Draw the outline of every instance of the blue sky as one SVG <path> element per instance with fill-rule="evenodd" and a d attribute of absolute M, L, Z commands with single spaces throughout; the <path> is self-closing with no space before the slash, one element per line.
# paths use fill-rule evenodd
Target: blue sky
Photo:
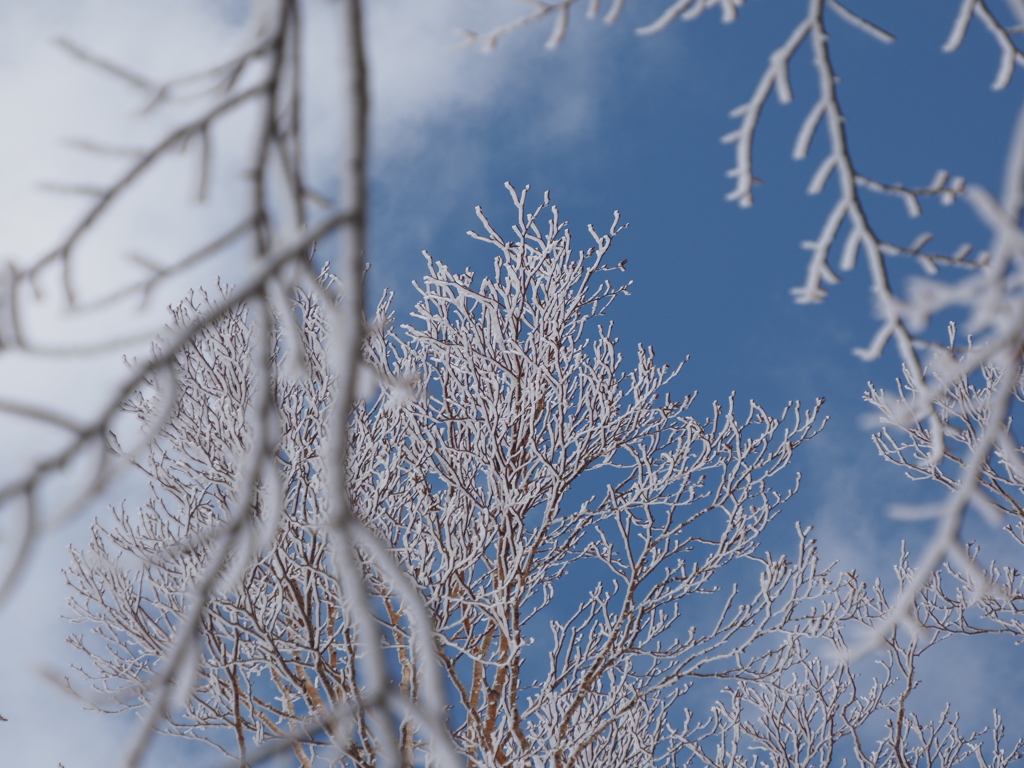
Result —
<path fill-rule="evenodd" d="M 720 25 L 717 11 L 644 39 L 631 32 L 660 12 L 661 4 L 632 2 L 614 27 L 575 17 L 562 47 L 546 52 L 547 21 L 503 40 L 492 54 L 455 46 L 454 26 L 484 28 L 521 11 L 515 3 L 438 2 L 432 9 L 381 0 L 371 15 L 375 113 L 371 238 L 373 289 L 396 288 L 399 315 L 415 300 L 410 281 L 422 275 L 421 249 L 448 263 L 490 265 L 488 249 L 463 235 L 477 225 L 473 207 L 480 204 L 505 232 L 513 214 L 503 182 L 549 191 L 583 245 L 588 222 L 605 229 L 616 209 L 630 225 L 613 249 L 613 260 L 627 259 L 633 295 L 616 304 L 613 318 L 627 356 L 637 343 L 652 344 L 662 363 L 692 357 L 676 387 L 701 392 L 697 413 L 732 391 L 779 411 L 790 400 L 826 397 L 830 425 L 795 461 L 805 484 L 785 515 L 817 526 L 824 551 L 866 575 L 887 578 L 903 537 L 920 544 L 928 529 L 890 522 L 885 513 L 890 502 L 932 498 L 937 489 L 909 482 L 882 463 L 860 423 L 868 408 L 861 400 L 868 379 L 887 387 L 900 370 L 893 353 L 867 365 L 850 354 L 874 333 L 867 279 L 861 266 L 846 275 L 822 306 L 795 306 L 788 290 L 803 281 L 806 255 L 798 243 L 815 236 L 834 196 L 832 183 L 815 199 L 804 191 L 825 147 L 820 135 L 805 162 L 789 159 L 793 139 L 817 92 L 807 47 L 798 52 L 791 69 L 794 104 L 767 103 L 755 146 L 755 206 L 745 210 L 725 201 L 734 151 L 718 139 L 736 126 L 728 111 L 748 99 L 768 59 L 803 14 L 805 4 L 796 0 L 751 0 L 733 25 Z M 195 49 L 208 52 L 231 36 L 241 4 L 185 2 L 171 12 L 158 3 L 48 2 L 14 2 L 0 10 L 0 93 L 23 119 L 4 128 L 0 253 L 28 259 L 74 214 L 74 204 L 39 196 L 33 185 L 39 178 L 91 172 L 55 146 L 60 137 L 81 124 L 94 135 L 128 131 L 133 107 L 130 97 L 90 75 L 76 74 L 47 42 L 59 31 L 154 68 L 173 70 Z M 954 0 L 852 1 L 847 5 L 898 37 L 894 45 L 883 45 L 831 17 L 832 48 L 852 152 L 860 170 L 884 180 L 925 186 L 939 167 L 998 191 L 1010 127 L 1024 95 L 1024 71 L 1002 92 L 989 89 L 997 67 L 997 46 L 976 21 L 959 52 L 941 53 L 959 3 Z M 78 525 L 52 533 L 15 601 L 0 617 L 0 680 L 0 714 L 22 716 L 60 706 L 73 737 L 94 739 L 96 755 L 64 760 L 66 768 L 106 765 L 101 751 L 116 744 L 124 725 L 103 724 L 42 692 L 27 670 L 60 663 L 60 612 L 65 545 L 82 532 Z M 982 715 L 994 705 L 1012 708 L 1024 695 L 1019 658 L 1003 647 L 957 651 L 959 674 L 933 693 Z M 908 221 L 898 200 L 868 198 L 875 224 L 892 240 L 907 243 L 922 230 L 935 232 L 937 245 L 951 250 L 966 239 L 983 246 L 987 237 L 966 206 L 927 204 L 922 218 Z M 14 735 L 0 722 L 0 754 L 28 755 L 39 749 L 34 725 Z M 780 520 L 778 546 L 786 546 L 792 528 Z M 327 149 L 322 166 L 335 167 Z M 146 29 L 165 30 L 150 40 Z"/>

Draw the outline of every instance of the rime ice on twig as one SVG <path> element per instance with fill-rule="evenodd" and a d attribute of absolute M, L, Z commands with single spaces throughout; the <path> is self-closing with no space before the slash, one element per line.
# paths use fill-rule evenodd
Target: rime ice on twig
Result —
<path fill-rule="evenodd" d="M 549 49 L 557 48 L 563 42 L 568 30 L 571 9 L 581 0 L 556 0 L 549 2 L 542 0 L 528 0 L 527 5 L 532 6 L 530 12 L 506 24 L 497 27 L 485 33 L 479 33 L 468 30 L 459 30 L 463 38 L 469 44 L 479 44 L 484 51 L 492 51 L 502 38 L 549 17 L 553 18 L 553 25 L 544 46 Z M 636 30 L 637 35 L 651 35 L 662 31 L 677 19 L 687 21 L 698 18 L 707 10 L 716 6 L 720 8 L 722 21 L 726 23 L 734 21 L 746 0 L 675 0 L 653 22 Z M 611 0 L 607 3 L 600 0 L 585 0 L 585 18 L 590 19 L 601 17 L 605 24 L 615 24 L 626 4 L 626 0 Z"/>

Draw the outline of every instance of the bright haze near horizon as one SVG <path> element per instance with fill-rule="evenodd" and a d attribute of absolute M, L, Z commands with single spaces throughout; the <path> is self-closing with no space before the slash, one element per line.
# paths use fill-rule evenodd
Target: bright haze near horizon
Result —
<path fill-rule="evenodd" d="M 813 524 L 825 558 L 889 584 L 904 538 L 914 556 L 930 533 L 926 525 L 894 523 L 886 514 L 891 503 L 937 499 L 939 488 L 909 481 L 881 460 L 871 443 L 863 394 L 869 381 L 888 388 L 901 371 L 891 350 L 869 365 L 850 352 L 868 343 L 876 327 L 865 267 L 859 263 L 819 306 L 796 306 L 788 289 L 803 282 L 807 253 L 799 243 L 815 237 L 835 197 L 834 179 L 814 198 L 805 189 L 826 148 L 820 130 L 807 161 L 790 159 L 795 134 L 818 93 L 806 43 L 792 62 L 793 104 L 768 100 L 754 147 L 755 205 L 745 210 L 727 201 L 734 148 L 718 140 L 738 125 L 728 112 L 749 99 L 768 60 L 805 12 L 797 0 L 751 0 L 733 24 L 721 25 L 717 10 L 648 38 L 632 34 L 668 4 L 629 2 L 619 22 L 609 27 L 574 11 L 568 35 L 559 49 L 545 50 L 549 20 L 509 36 L 490 54 L 459 44 L 458 27 L 486 30 L 523 12 L 525 4 L 444 0 L 432 4 L 379 0 L 368 11 L 372 96 L 370 300 L 390 286 L 400 321 L 417 297 L 410 283 L 423 274 L 422 249 L 458 268 L 490 269 L 491 253 L 464 233 L 479 226 L 473 208 L 480 204 L 499 231 L 510 232 L 513 210 L 503 184 L 530 185 L 534 201 L 547 189 L 583 248 L 588 224 L 605 231 L 616 209 L 630 226 L 615 242 L 610 262 L 625 260 L 632 295 L 617 302 L 611 315 L 627 363 L 637 344 L 653 345 L 662 364 L 690 359 L 674 386 L 677 394 L 700 390 L 693 413 L 707 414 L 714 399 L 755 400 L 777 413 L 790 401 L 825 397 L 829 426 L 793 459 L 803 486 L 776 523 L 768 544 L 774 550 L 792 547 L 794 523 Z M 81 211 L 82 200 L 43 189 L 40 182 L 92 183 L 110 178 L 110 167 L 67 146 L 65 138 L 145 142 L 158 134 L 167 117 L 142 114 L 139 94 L 69 56 L 52 42 L 60 35 L 157 78 L 195 69 L 235 40 L 249 10 L 243 0 L 167 3 L 151 0 L 12 0 L 0 7 L 0 257 L 24 263 L 46 251 Z M 863 173 L 887 181 L 925 187 L 940 167 L 998 192 L 1010 132 L 1024 93 L 1024 71 L 1002 92 L 989 89 L 998 65 L 997 45 L 976 21 L 958 52 L 942 53 L 959 1 L 885 3 L 850 0 L 849 6 L 898 38 L 887 46 L 831 16 L 829 27 L 852 155 Z M 82 543 L 89 521 L 110 505 L 146 492 L 139 480 L 126 475 L 85 513 L 47 533 L 11 601 L 0 609 L 0 731 L 0 764 L 35 767 L 106 768 L 124 744 L 135 721 L 87 712 L 42 675 L 44 668 L 62 677 L 76 660 L 63 638 L 75 629 L 60 618 L 67 595 L 60 570 L 68 564 L 67 545 Z M 983 638 L 950 645 L 918 697 L 952 702 L 972 725 L 983 726 L 998 706 L 1008 724 L 1024 722 L 1024 678 L 1017 648 Z M 115 355 L 99 360 L 2 361 L 0 391 L 32 391 L 81 409 L 124 369 Z M 909 221 L 899 200 L 867 196 L 868 209 L 890 239 L 906 244 L 925 230 L 948 252 L 967 239 L 984 248 L 988 236 L 966 205 L 926 202 L 923 217 Z M 170 212 L 195 209 L 190 169 L 169 188 L 146 188 L 124 231 L 155 242 L 183 237 Z M 314 136 L 309 163 L 329 187 L 338 161 L 327 107 L 334 60 L 311 72 Z M 35 435 L 0 442 L 0 466 L 14 466 L 32 454 Z M 994 556 L 1020 557 L 990 530 L 972 522 L 970 530 Z M 40 311 L 40 323 L 59 335 L 71 320 Z M 328 27 L 337 19 L 333 4 L 316 2 L 312 12 Z M 210 759 L 214 753 L 179 743 L 162 745 L 164 758 L 185 748 Z M 123 267 L 119 251 L 104 257 L 111 275 Z"/>

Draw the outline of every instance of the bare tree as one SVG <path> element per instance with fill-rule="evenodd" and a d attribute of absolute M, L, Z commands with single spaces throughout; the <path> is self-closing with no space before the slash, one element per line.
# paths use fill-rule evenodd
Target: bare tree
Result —
<path fill-rule="evenodd" d="M 652 350 L 639 348 L 636 368 L 624 368 L 609 327 L 596 324 L 625 288 L 608 282 L 607 255 L 619 222 L 587 251 L 574 254 L 568 230 L 548 202 L 529 211 L 525 193 L 513 194 L 519 217 L 509 242 L 482 216 L 483 240 L 497 248 L 492 275 L 456 274 L 431 257 L 411 325 L 394 328 L 385 297 L 364 354 L 384 385 L 351 415 L 348 485 L 357 517 L 381 539 L 412 579 L 435 620 L 437 653 L 457 702 L 447 717 L 457 743 L 474 765 L 574 765 L 606 760 L 670 764 L 679 746 L 665 722 L 673 703 L 700 677 L 760 679 L 792 664 L 790 648 L 772 638 L 810 632 L 826 580 L 810 547 L 793 562 L 760 551 L 758 538 L 792 492 L 775 494 L 768 483 L 820 426 L 816 411 L 793 406 L 776 419 L 752 402 L 744 415 L 731 400 L 702 421 L 688 414 L 693 397 L 673 401 L 666 388 L 679 370 L 654 364 Z M 271 387 L 282 434 L 273 454 L 279 477 L 266 473 L 250 510 L 251 554 L 224 563 L 233 576 L 197 591 L 218 546 L 208 533 L 228 521 L 248 486 L 244 462 L 258 422 L 256 328 L 245 308 L 233 309 L 179 350 L 174 359 L 179 394 L 144 467 L 152 479 L 155 497 L 139 513 L 117 510 L 109 524 L 97 524 L 90 549 L 76 552 L 69 574 L 78 619 L 95 624 L 97 638 L 72 640 L 92 658 L 91 678 L 122 707 L 153 706 L 151 681 L 192 623 L 195 685 L 184 676 L 181 707 L 168 712 L 167 730 L 214 743 L 244 762 L 252 745 L 289 736 L 302 764 L 314 764 L 329 744 L 352 765 L 375 766 L 382 744 L 355 703 L 367 695 L 358 677 L 351 606 L 340 597 L 325 526 L 330 474 L 325 438 L 338 403 L 328 355 L 330 332 L 323 298 L 304 293 L 295 305 L 302 331 L 302 352 L 282 342 L 274 354 L 302 357 L 306 368 L 294 379 L 283 366 Z M 421 701 L 421 658 L 410 632 L 410 596 L 399 593 L 370 550 L 359 548 L 384 640 L 396 655 L 391 671 L 412 701 Z M 166 397 L 156 379 L 127 406 L 150 427 Z M 408 718 L 399 727 L 406 764 L 421 759 L 423 727 Z M 356 706 L 353 722 L 306 730 L 323 713 Z M 188 325 L 214 299 L 197 297 L 175 314 L 176 326 Z M 741 587 L 723 582 L 732 571 L 748 573 Z"/>
<path fill-rule="evenodd" d="M 998 713 L 991 728 L 966 734 L 949 705 L 932 721 L 918 716 L 909 698 L 920 682 L 919 659 L 950 636 L 1020 631 L 1024 582 L 1004 572 L 1007 591 L 979 605 L 970 571 L 934 575 L 914 595 L 915 632 L 892 626 L 882 641 L 881 673 L 866 677 L 850 661 L 848 636 L 875 626 L 892 609 L 882 587 L 820 565 L 810 533 L 797 525 L 797 551 L 792 559 L 764 553 L 758 539 L 786 499 L 767 485 L 820 427 L 816 412 L 793 407 L 777 420 L 755 405 L 740 419 L 732 399 L 703 422 L 690 415 L 693 397 L 674 402 L 666 389 L 680 369 L 654 365 L 653 352 L 640 347 L 637 368 L 624 369 L 609 326 L 596 325 L 627 287 L 610 283 L 607 256 L 619 222 L 587 251 L 573 252 L 568 229 L 547 202 L 532 211 L 513 190 L 518 220 L 508 241 L 480 214 L 486 234 L 470 234 L 498 249 L 491 275 L 456 274 L 431 256 L 411 325 L 395 327 L 386 295 L 363 353 L 385 386 L 353 411 L 348 479 L 358 517 L 387 543 L 434 615 L 438 656 L 456 701 L 446 714 L 458 748 L 474 766 L 707 765 L 723 768 L 826 765 L 842 754 L 864 766 L 956 766 L 969 759 L 1000 767 L 1024 757 L 1024 741 L 1009 746 Z M 172 733 L 208 741 L 245 764 L 255 746 L 283 738 L 302 764 L 377 765 L 381 744 L 356 704 L 366 692 L 355 675 L 353 625 L 332 573 L 324 520 L 327 471 L 324 436 L 333 406 L 323 301 L 308 293 L 297 300 L 306 370 L 273 384 L 282 423 L 276 458 L 280 476 L 258 493 L 250 513 L 269 534 L 202 605 L 193 671 L 164 727 Z M 71 639 L 92 660 L 87 676 L 121 708 L 149 704 L 150 680 L 192 615 L 193 581 L 205 571 L 212 547 L 202 534 L 225 517 L 241 480 L 235 457 L 252 450 L 253 326 L 242 306 L 208 328 L 176 357 L 183 392 L 145 466 L 155 494 L 142 511 L 114 510 L 110 524 L 96 524 L 90 549 L 76 552 L 69 575 L 77 620 L 93 625 L 94 636 Z M 397 684 L 416 702 L 419 684 L 404 595 L 395 593 L 369 556 L 362 560 Z M 399 726 L 403 765 L 423 762 L 421 728 L 410 718 Z M 708 679 L 726 687 L 704 716 L 690 710 L 687 693 Z M 157 417 L 155 393 L 139 393 L 128 406 L 147 424 Z M 208 299 L 194 299 L 176 312 L 176 325 L 186 324 Z M 322 726 L 322 714 L 348 707 L 355 719 Z M 896 571 L 902 586 L 916 579 L 904 556 Z M 297 354 L 280 340 L 276 356 Z"/>

